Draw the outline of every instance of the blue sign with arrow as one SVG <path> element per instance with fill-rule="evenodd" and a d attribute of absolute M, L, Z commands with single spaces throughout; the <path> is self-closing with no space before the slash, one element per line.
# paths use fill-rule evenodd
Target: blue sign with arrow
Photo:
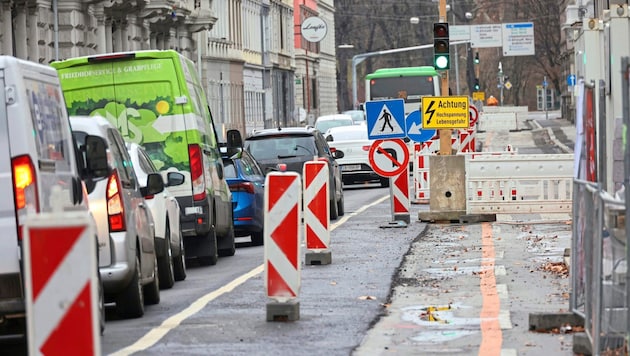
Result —
<path fill-rule="evenodd" d="M 391 100 L 371 101 L 365 102 L 366 114 L 366 118 L 368 129 L 368 139 L 383 139 L 404 138 L 406 135 L 405 124 L 404 103 L 404 99 L 395 99 Z"/>
<path fill-rule="evenodd" d="M 436 129 L 422 129 L 422 117 L 420 111 L 416 110 L 408 114 L 405 120 L 406 124 L 406 129 L 407 137 L 413 141 L 418 142 L 424 142 L 430 140 L 436 133 Z"/>

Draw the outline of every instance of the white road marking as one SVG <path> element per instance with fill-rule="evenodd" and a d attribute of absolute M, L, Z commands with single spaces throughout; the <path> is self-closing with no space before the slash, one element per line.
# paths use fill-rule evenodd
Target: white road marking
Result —
<path fill-rule="evenodd" d="M 180 325 L 183 321 L 199 312 L 210 302 L 219 297 L 231 291 L 248 280 L 258 275 L 264 271 L 264 264 L 261 264 L 247 273 L 240 276 L 224 286 L 209 293 L 201 297 L 192 303 L 187 308 L 163 321 L 161 325 L 152 329 L 134 343 L 110 355 L 113 356 L 126 356 L 136 352 L 147 350 L 161 340 L 167 333 Z M 389 194 L 367 205 L 363 206 L 353 213 L 345 214 L 342 218 L 337 220 L 330 228 L 331 231 L 340 226 L 352 217 L 362 213 L 369 208 L 382 202 L 389 198 Z"/>

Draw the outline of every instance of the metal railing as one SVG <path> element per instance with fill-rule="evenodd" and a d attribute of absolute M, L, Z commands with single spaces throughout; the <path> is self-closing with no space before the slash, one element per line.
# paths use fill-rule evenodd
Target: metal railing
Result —
<path fill-rule="evenodd" d="M 627 316 L 628 308 L 626 282 L 626 236 L 624 223 L 625 215 L 625 201 L 614 197 L 601 188 L 601 184 L 574 179 L 573 196 L 573 236 L 571 250 L 571 276 L 572 292 L 570 300 L 570 307 L 572 312 L 583 317 L 585 332 L 590 342 L 593 356 L 612 351 L 622 350 L 626 344 L 625 338 L 628 333 Z"/>

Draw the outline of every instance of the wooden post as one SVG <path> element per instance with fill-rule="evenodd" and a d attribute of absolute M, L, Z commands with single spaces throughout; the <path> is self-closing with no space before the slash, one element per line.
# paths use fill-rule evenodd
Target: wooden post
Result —
<path fill-rule="evenodd" d="M 451 141 L 452 129 L 439 129 L 440 145 L 440 149 L 439 151 L 440 155 L 452 155 L 452 146 Z M 441 74 L 441 96 L 449 96 L 449 81 L 448 70 L 444 70 Z M 446 13 L 446 0 L 439 0 L 439 22 L 447 22 Z"/>

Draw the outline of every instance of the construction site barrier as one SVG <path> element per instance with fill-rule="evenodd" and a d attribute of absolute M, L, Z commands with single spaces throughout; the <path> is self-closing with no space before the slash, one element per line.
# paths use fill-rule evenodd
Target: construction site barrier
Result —
<path fill-rule="evenodd" d="M 465 161 L 467 195 L 466 214 L 508 213 L 556 213 L 571 212 L 572 204 L 573 154 L 513 154 L 513 152 L 505 152 L 499 155 L 474 153 L 468 154 Z"/>
<path fill-rule="evenodd" d="M 476 128 L 480 131 L 513 131 L 518 129 L 516 114 L 515 112 L 503 112 L 491 113 L 484 111 L 479 114 L 480 117 Z"/>

